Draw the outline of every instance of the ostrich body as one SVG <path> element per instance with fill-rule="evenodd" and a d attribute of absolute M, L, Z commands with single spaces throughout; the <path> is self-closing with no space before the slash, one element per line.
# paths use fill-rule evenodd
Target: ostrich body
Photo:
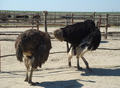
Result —
<path fill-rule="evenodd" d="M 69 61 L 68 65 L 71 66 L 71 60 L 72 56 L 76 55 L 77 61 L 77 68 L 80 69 L 82 68 L 79 65 L 79 58 L 80 56 L 86 65 L 86 67 L 89 71 L 90 70 L 89 67 L 88 63 L 83 56 L 87 51 L 89 51 L 96 50 L 100 43 L 101 39 L 101 34 L 98 28 L 94 26 L 96 25 L 95 24 L 94 21 L 90 20 L 86 20 L 85 22 L 81 22 L 71 25 L 69 25 L 63 28 L 57 29 L 53 32 L 53 33 L 55 37 L 56 38 L 60 41 L 65 41 L 70 43 L 71 45 L 70 50 L 68 52 L 68 63 Z"/>
<path fill-rule="evenodd" d="M 24 61 L 26 68 L 26 75 L 25 82 L 26 80 L 29 84 L 34 85 L 37 83 L 33 83 L 32 80 L 32 75 L 34 70 L 38 68 L 36 67 L 41 67 L 44 62 L 45 64 L 45 61 L 47 61 L 49 54 L 49 52 L 52 47 L 51 48 L 51 43 L 50 38 L 48 34 L 44 32 L 36 30 L 37 29 L 32 29 L 28 30 L 20 34 L 17 38 L 15 42 L 16 56 L 18 60 L 18 61 L 23 62 L 23 58 L 24 56 Z M 31 69 L 30 72 L 30 76 L 28 76 L 29 69 Z"/>

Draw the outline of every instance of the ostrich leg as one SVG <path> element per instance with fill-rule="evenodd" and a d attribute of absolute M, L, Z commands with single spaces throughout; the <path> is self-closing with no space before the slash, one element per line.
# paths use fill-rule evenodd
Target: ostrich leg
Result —
<path fill-rule="evenodd" d="M 33 68 L 31 68 L 30 75 L 28 79 L 28 83 L 32 85 L 36 85 L 36 83 L 33 83 L 32 80 L 33 70 L 34 72 Z"/>
<path fill-rule="evenodd" d="M 28 79 L 28 83 L 32 85 L 36 85 L 40 83 L 38 82 L 32 82 L 32 77 L 34 69 L 35 68 L 31 68 L 30 75 Z"/>
<path fill-rule="evenodd" d="M 24 81 L 28 82 L 28 75 L 29 67 L 26 66 L 26 77 Z"/>
<path fill-rule="evenodd" d="M 36 85 L 40 83 L 38 82 L 32 82 L 32 77 L 34 69 L 35 68 L 31 68 L 30 75 L 28 79 L 28 83 L 32 85 Z"/>
<path fill-rule="evenodd" d="M 81 66 L 80 68 L 79 61 L 79 57 L 77 57 L 77 69 L 80 70 L 83 68 Z"/>
<path fill-rule="evenodd" d="M 25 55 L 24 63 L 26 67 L 26 77 L 24 81 L 28 82 L 28 78 L 29 66 L 27 57 Z"/>
<path fill-rule="evenodd" d="M 71 59 L 73 55 L 73 51 L 72 48 L 71 48 L 68 54 L 68 65 L 71 66 Z"/>
<path fill-rule="evenodd" d="M 71 66 L 71 62 L 72 54 L 71 47 L 72 47 L 71 45 L 69 49 L 68 41 L 67 43 L 67 47 L 68 59 L 68 65 Z"/>
<path fill-rule="evenodd" d="M 36 85 L 40 83 L 38 82 L 32 82 L 32 77 L 34 69 L 35 70 L 32 66 L 34 59 L 34 57 L 32 57 L 30 61 L 31 65 L 30 75 L 29 75 L 28 79 L 28 83 L 32 85 Z"/>
<path fill-rule="evenodd" d="M 92 71 L 89 67 L 89 65 L 87 61 L 86 61 L 84 57 L 81 57 L 85 64 L 87 69 L 90 71 Z"/>
<path fill-rule="evenodd" d="M 71 66 L 71 58 L 73 57 L 68 55 L 68 64 L 70 68 Z"/>

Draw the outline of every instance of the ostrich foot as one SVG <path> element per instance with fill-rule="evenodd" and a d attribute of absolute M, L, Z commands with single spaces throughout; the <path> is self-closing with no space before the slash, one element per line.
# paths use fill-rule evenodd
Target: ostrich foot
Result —
<path fill-rule="evenodd" d="M 83 68 L 81 67 L 77 67 L 78 70 L 81 70 Z"/>
<path fill-rule="evenodd" d="M 39 84 L 39 82 L 27 82 L 30 84 L 34 86 L 35 85 Z"/>
<path fill-rule="evenodd" d="M 25 79 L 24 81 L 27 82 L 29 81 Z"/>
<path fill-rule="evenodd" d="M 86 68 L 87 69 L 90 71 L 92 71 L 89 67 L 88 65 Z"/>
<path fill-rule="evenodd" d="M 71 67 L 71 62 L 70 63 L 69 61 L 68 66 Z"/>
<path fill-rule="evenodd" d="M 28 82 L 28 77 L 26 77 L 24 81 L 27 82 Z"/>

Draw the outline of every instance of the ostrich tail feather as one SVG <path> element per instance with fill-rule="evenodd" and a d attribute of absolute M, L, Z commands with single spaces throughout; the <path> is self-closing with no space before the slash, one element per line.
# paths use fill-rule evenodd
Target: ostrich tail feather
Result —
<path fill-rule="evenodd" d="M 16 56 L 18 61 L 23 62 L 22 57 L 23 59 L 23 55 L 22 52 L 23 52 L 21 48 L 20 47 L 19 45 L 18 48 L 16 50 Z"/>

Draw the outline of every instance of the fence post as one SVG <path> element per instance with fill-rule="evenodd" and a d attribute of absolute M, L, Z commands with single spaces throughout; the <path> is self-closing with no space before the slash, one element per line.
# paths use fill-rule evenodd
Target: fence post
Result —
<path fill-rule="evenodd" d="M 93 21 L 95 21 L 95 13 L 97 12 L 93 12 Z"/>
<path fill-rule="evenodd" d="M 73 13 L 71 14 L 72 18 L 72 24 L 74 24 L 73 18 L 74 14 Z"/>
<path fill-rule="evenodd" d="M 1 43 L 0 45 L 0 74 L 1 72 Z"/>
<path fill-rule="evenodd" d="M 67 47 L 67 54 L 69 50 L 69 45 L 67 41 L 66 43 Z M 65 25 L 67 26 L 68 25 L 68 21 L 66 19 Z"/>
<path fill-rule="evenodd" d="M 56 11 L 54 14 L 54 20 L 55 18 L 54 23 L 56 23 Z"/>
<path fill-rule="evenodd" d="M 43 11 L 44 19 L 44 23 L 45 31 L 47 34 L 47 18 L 48 12 L 47 11 Z"/>
<path fill-rule="evenodd" d="M 37 30 L 39 30 L 39 12 L 36 16 L 37 20 Z"/>
<path fill-rule="evenodd" d="M 100 15 L 99 18 L 100 16 L 99 20 L 99 24 L 98 27 L 100 31 L 101 19 L 101 13 Z"/>
<path fill-rule="evenodd" d="M 105 30 L 105 39 L 107 39 L 107 35 L 108 23 L 108 14 L 106 14 L 106 18 L 105 27 L 106 25 Z"/>
<path fill-rule="evenodd" d="M 31 15 L 32 19 L 32 23 L 31 21 L 32 25 L 32 30 L 33 28 L 33 23 L 34 25 L 33 20 L 34 20 L 33 16 L 35 15 Z"/>
<path fill-rule="evenodd" d="M 39 14 L 39 21 L 41 24 L 41 11 Z"/>

